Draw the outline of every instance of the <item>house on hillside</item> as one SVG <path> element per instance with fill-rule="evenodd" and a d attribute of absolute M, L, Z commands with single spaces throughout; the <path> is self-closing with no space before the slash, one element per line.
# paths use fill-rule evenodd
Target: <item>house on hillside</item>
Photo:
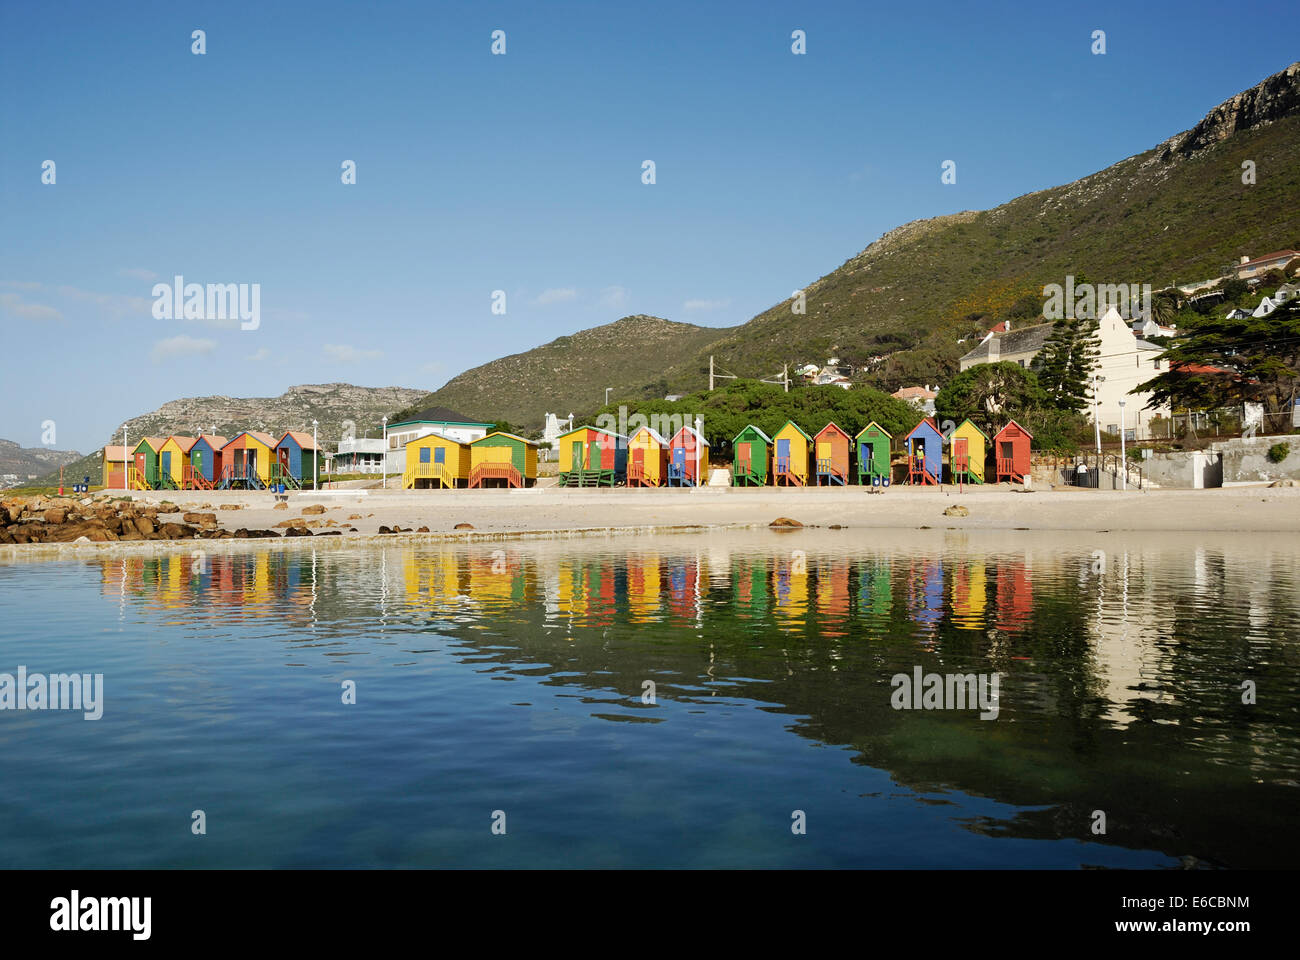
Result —
<path fill-rule="evenodd" d="M 1300 293 L 1300 283 L 1287 283 L 1278 288 L 1272 298 L 1275 304 L 1279 305 L 1295 299 Z"/>
<path fill-rule="evenodd" d="M 1235 268 L 1235 275 L 1240 279 L 1247 280 L 1261 276 L 1275 269 L 1286 270 L 1300 255 L 1300 251 L 1289 249 L 1274 252 L 1258 258 L 1252 259 L 1243 255 Z"/>
<path fill-rule="evenodd" d="M 485 436 L 493 428 L 493 423 L 473 420 L 465 415 L 444 407 L 431 407 L 400 422 L 389 424 L 387 429 L 388 451 L 388 473 L 403 473 L 406 465 L 406 445 L 412 441 L 435 433 L 449 440 L 466 445 Z"/>
<path fill-rule="evenodd" d="M 1276 310 L 1277 304 L 1267 296 L 1265 296 L 1260 303 L 1251 314 L 1252 317 L 1258 318 L 1266 316 Z"/>
<path fill-rule="evenodd" d="M 924 386 L 910 386 L 901 388 L 893 393 L 892 397 L 912 403 L 927 416 L 935 415 L 935 400 L 937 396 L 937 387 L 932 389 L 929 385 Z"/>
<path fill-rule="evenodd" d="M 1173 337 L 1177 335 L 1176 325 L 1166 326 L 1161 325 L 1151 319 L 1138 318 L 1132 321 L 1131 328 L 1136 335 L 1143 338 L 1160 337 Z"/>
<path fill-rule="evenodd" d="M 1234 320 L 1250 318 L 1252 315 L 1252 311 L 1242 308 L 1234 308 L 1225 315 L 1225 319 Z"/>
<path fill-rule="evenodd" d="M 1014 362 L 1027 369 L 1051 336 L 1053 324 L 1043 323 L 1012 329 L 1011 321 L 1007 321 L 990 331 L 982 342 L 959 359 L 959 366 L 962 371 L 981 363 Z"/>
<path fill-rule="evenodd" d="M 829 365 L 821 368 L 811 380 L 813 385 L 834 385 L 846 390 L 851 388 L 853 382 L 838 369 Z"/>

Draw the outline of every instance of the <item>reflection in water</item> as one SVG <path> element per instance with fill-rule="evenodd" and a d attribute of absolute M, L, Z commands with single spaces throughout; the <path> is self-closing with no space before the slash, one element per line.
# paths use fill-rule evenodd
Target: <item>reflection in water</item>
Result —
<path fill-rule="evenodd" d="M 368 654 L 376 666 L 443 670 L 436 687 L 444 700 L 474 685 L 477 699 L 444 716 L 396 695 L 384 702 L 387 738 L 400 723 L 426 744 L 441 742 L 420 726 L 444 724 L 441 735 L 469 745 L 522 707 L 532 712 L 523 737 L 541 737 L 570 764 L 576 737 L 609 764 L 625 742 L 656 755 L 706 807 L 767 789 L 751 779 L 758 768 L 865 803 L 883 797 L 880 817 L 901 817 L 887 801 L 899 794 L 941 796 L 951 807 L 935 849 L 915 858 L 889 853 L 888 865 L 953 862 L 966 837 L 994 843 L 993 852 L 962 854 L 971 865 L 1119 863 L 1149 865 L 1185 855 L 1224 865 L 1287 863 L 1299 834 L 1291 819 L 1300 774 L 1296 549 L 1286 544 L 1248 550 L 1230 539 L 1161 543 L 1106 541 L 1060 546 L 1047 538 L 962 535 L 910 541 L 824 541 L 811 535 L 664 538 L 623 542 L 400 546 L 350 550 L 275 550 L 110 559 L 94 565 L 121 630 L 141 621 L 162 634 L 281 642 L 279 665 L 334 670 L 323 658 Z M 988 722 L 962 711 L 894 711 L 888 678 L 917 666 L 931 672 L 1001 672 L 1000 719 Z M 833 758 L 741 761 L 755 751 L 782 751 L 799 742 L 846 749 L 853 769 L 884 774 L 891 788 L 839 785 L 846 772 Z M 836 862 L 879 864 L 882 852 L 863 836 L 825 855 Z M 478 778 L 532 776 L 532 760 L 492 755 Z M 1052 853 L 999 846 L 1011 838 L 1080 846 Z M 704 716 L 730 733 L 674 738 Z M 600 795 L 611 768 L 592 766 L 583 787 Z M 486 693 L 454 671 L 465 665 L 495 681 Z M 448 766 L 425 757 L 431 782 L 455 782 Z M 1108 810 L 1109 835 L 1090 835 L 1091 811 Z M 918 805 L 888 830 L 918 830 L 908 818 L 937 816 Z M 272 662 L 261 666 L 259 685 L 287 682 Z M 1250 679 L 1260 688 L 1258 704 L 1241 703 L 1241 684 Z M 188 653 L 195 670 L 216 670 L 198 646 Z M 1154 851 L 1155 860 L 1110 861 L 1124 851 Z M 758 732 L 765 716 L 780 716 L 782 733 Z M 38 568 L 0 567 L 2 584 Z M 640 700 L 648 678 L 657 684 L 657 703 Z M 688 825 L 704 813 L 682 808 L 672 813 Z M 302 751 L 327 749 L 305 732 Z"/>

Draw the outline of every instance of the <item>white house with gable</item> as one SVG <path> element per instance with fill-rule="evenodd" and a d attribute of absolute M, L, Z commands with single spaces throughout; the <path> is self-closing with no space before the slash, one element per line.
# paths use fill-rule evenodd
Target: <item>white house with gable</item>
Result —
<path fill-rule="evenodd" d="M 1146 409 L 1151 393 L 1129 394 L 1130 390 L 1158 375 L 1163 369 L 1163 348 L 1137 337 L 1128 323 L 1112 305 L 1099 321 L 1097 333 L 1101 345 L 1096 367 L 1098 378 L 1096 404 L 1096 418 L 1103 431 L 1119 433 L 1121 419 L 1120 399 L 1124 399 L 1123 421 L 1130 439 L 1147 439 L 1151 437 L 1150 421 L 1157 415 L 1169 418 L 1169 408 Z M 1091 420 L 1094 411 L 1091 405 L 1086 412 Z"/>

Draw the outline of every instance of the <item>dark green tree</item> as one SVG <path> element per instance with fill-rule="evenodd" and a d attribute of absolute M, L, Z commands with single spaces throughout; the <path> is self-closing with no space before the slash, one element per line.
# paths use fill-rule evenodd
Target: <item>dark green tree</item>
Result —
<path fill-rule="evenodd" d="M 1054 322 L 1052 335 L 1034 361 L 1033 368 L 1047 404 L 1057 409 L 1076 413 L 1085 409 L 1091 395 L 1090 379 L 1100 353 L 1100 341 L 1097 335 L 1096 320 L 1062 319 Z"/>
<path fill-rule="evenodd" d="M 1044 398 L 1036 375 L 1011 360 L 988 364 L 977 364 L 953 376 L 940 390 L 935 402 L 936 418 L 940 423 L 948 419 L 958 424 L 968 417 L 990 436 L 1011 418 L 1023 422 L 1031 412 L 1044 406 Z"/>
<path fill-rule="evenodd" d="M 1179 328 L 1180 337 L 1162 357 L 1163 372 L 1130 392 L 1152 392 L 1148 408 L 1168 404 L 1175 409 L 1208 409 L 1244 401 L 1263 403 L 1267 413 L 1276 413 L 1293 403 L 1300 385 L 1300 306 L 1293 301 L 1265 316 L 1231 320 L 1216 316 L 1199 316 Z"/>

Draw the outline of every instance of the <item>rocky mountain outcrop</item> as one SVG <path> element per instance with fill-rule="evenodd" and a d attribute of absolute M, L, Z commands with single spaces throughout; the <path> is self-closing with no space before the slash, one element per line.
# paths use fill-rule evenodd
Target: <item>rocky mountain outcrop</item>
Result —
<path fill-rule="evenodd" d="M 1160 158 L 1167 160 L 1176 155 L 1189 156 L 1226 139 L 1239 131 L 1263 126 L 1282 118 L 1300 113 L 1300 62 L 1296 62 L 1253 87 L 1238 94 L 1214 108 L 1196 126 L 1166 142 Z"/>
<path fill-rule="evenodd" d="M 203 431 L 229 437 L 243 430 L 252 429 L 278 436 L 287 430 L 311 432 L 313 419 L 317 420 L 319 433 L 337 440 L 346 421 L 352 421 L 358 436 L 378 425 L 382 417 L 407 406 L 426 393 L 422 390 L 398 387 L 362 387 L 344 383 L 295 385 L 277 398 L 235 398 L 224 395 L 178 399 L 164 404 L 156 410 L 130 419 L 117 427 L 112 436 L 119 442 L 125 425 L 129 437 L 178 434 L 194 436 Z"/>

